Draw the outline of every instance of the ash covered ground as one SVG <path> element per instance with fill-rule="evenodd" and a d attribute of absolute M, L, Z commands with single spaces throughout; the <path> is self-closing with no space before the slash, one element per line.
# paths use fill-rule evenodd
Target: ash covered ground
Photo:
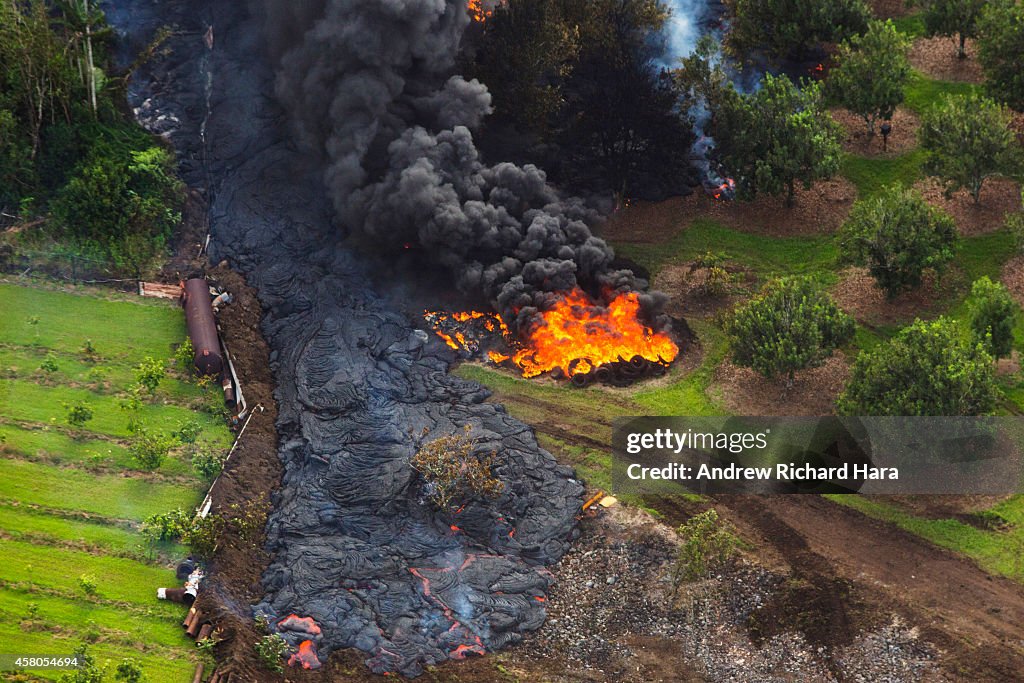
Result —
<path fill-rule="evenodd" d="M 126 57 L 144 47 L 159 26 L 175 25 L 164 55 L 135 75 L 130 95 L 141 121 L 173 142 L 188 182 L 209 192 L 212 262 L 227 258 L 257 288 L 265 313 L 263 331 L 270 345 L 280 411 L 278 424 L 285 475 L 267 531 L 273 559 L 263 578 L 267 597 L 256 609 L 276 622 L 293 613 L 315 619 L 323 633 L 317 640 L 321 658 L 337 648 L 356 647 L 368 653 L 372 671 L 418 674 L 423 665 L 509 644 L 544 621 L 543 597 L 551 579 L 543 567 L 564 555 L 573 537 L 583 487 L 538 444 L 530 429 L 490 403 L 480 386 L 447 375 L 450 353 L 442 343 L 417 333 L 389 301 L 388 282 L 374 282 L 372 262 L 341 246 L 320 168 L 290 141 L 287 115 L 273 96 L 274 72 L 264 57 L 266 45 L 258 24 L 248 16 L 245 3 L 179 2 L 112 2 L 106 7 L 111 23 L 126 35 Z M 497 452 L 493 473 L 506 484 L 499 500 L 467 506 L 456 516 L 433 508 L 414 484 L 409 460 L 425 437 L 453 432 L 468 423 L 482 450 Z M 285 632 L 296 643 L 307 635 Z"/>

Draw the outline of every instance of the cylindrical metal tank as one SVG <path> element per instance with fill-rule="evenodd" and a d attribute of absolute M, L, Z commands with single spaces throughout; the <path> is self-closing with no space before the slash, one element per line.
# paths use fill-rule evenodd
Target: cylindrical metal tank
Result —
<path fill-rule="evenodd" d="M 212 307 L 208 283 L 203 278 L 194 278 L 186 281 L 184 285 L 183 301 L 188 331 L 194 350 L 194 360 L 196 367 L 201 374 L 217 377 L 222 372 L 223 362 L 214 313 Z"/>

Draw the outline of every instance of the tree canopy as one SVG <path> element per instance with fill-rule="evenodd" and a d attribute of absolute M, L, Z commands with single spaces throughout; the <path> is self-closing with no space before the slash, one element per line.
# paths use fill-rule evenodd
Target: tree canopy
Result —
<path fill-rule="evenodd" d="M 975 94 L 963 96 L 947 96 L 936 106 L 924 114 L 919 135 L 927 157 L 925 168 L 928 173 L 944 180 L 948 194 L 965 187 L 976 203 L 980 202 L 984 182 L 993 176 L 1012 173 L 1019 167 L 1020 151 L 1015 135 L 1010 128 L 1011 115 L 1008 110 L 989 98 Z"/>
<path fill-rule="evenodd" d="M 749 367 L 770 379 L 783 374 L 791 384 L 796 370 L 820 365 L 831 355 L 834 349 L 850 340 L 854 332 L 853 320 L 839 309 L 819 283 L 809 277 L 782 278 L 766 285 L 760 294 L 736 309 L 726 326 L 733 358 L 738 365 Z"/>
<path fill-rule="evenodd" d="M 990 414 L 995 409 L 999 395 L 995 382 L 993 359 L 979 342 L 965 338 L 954 321 L 944 318 L 929 322 L 917 321 L 897 334 L 892 340 L 860 354 L 854 364 L 850 382 L 836 404 L 841 414 L 869 416 L 965 416 Z"/>
<path fill-rule="evenodd" d="M 905 35 L 898 31 L 892 22 L 872 21 L 866 33 L 852 36 L 840 45 L 837 58 L 838 64 L 829 75 L 828 86 L 832 97 L 842 106 L 864 119 L 869 135 L 874 135 L 877 119 L 890 120 L 905 96 L 905 88 L 910 72 L 908 53 L 910 44 Z"/>
<path fill-rule="evenodd" d="M 1013 331 L 1016 320 L 1019 314 L 1019 307 L 1013 299 L 1005 285 L 991 280 L 986 276 L 973 283 L 969 304 L 970 312 L 970 324 L 976 338 L 994 358 L 1008 357 L 1012 353 L 1014 338 Z"/>
<path fill-rule="evenodd" d="M 978 37 L 979 59 L 986 77 L 986 86 L 991 94 L 1019 111 L 1024 109 L 1024 71 L 1021 67 L 1024 62 L 1024 4 L 1015 0 L 992 0 L 986 3 L 977 27 Z"/>
<path fill-rule="evenodd" d="M 857 201 L 839 236 L 840 245 L 844 256 L 849 262 L 867 267 L 881 289 L 891 298 L 906 290 L 915 288 L 921 284 L 924 272 L 929 269 L 940 272 L 954 256 L 957 239 L 955 222 L 940 209 L 930 205 L 917 193 L 894 186 L 878 197 Z"/>
<path fill-rule="evenodd" d="M 724 92 L 714 119 L 714 132 L 724 163 L 736 177 L 740 197 L 748 199 L 760 194 L 785 195 L 787 205 L 792 205 L 798 182 L 808 189 L 814 181 L 832 177 L 838 170 L 841 156 L 840 129 L 825 109 L 820 84 L 807 82 L 800 88 L 784 75 L 778 76 L 766 75 L 759 90 L 749 95 L 738 95 L 731 87 Z"/>
<path fill-rule="evenodd" d="M 966 58 L 966 39 L 977 37 L 977 29 L 978 21 L 986 4 L 986 0 L 925 0 L 923 7 L 923 18 L 927 36 L 931 37 L 938 36 L 958 37 L 958 57 L 962 59 Z"/>
<path fill-rule="evenodd" d="M 726 0 L 733 21 L 728 36 L 730 50 L 739 55 L 753 51 L 767 51 L 775 57 L 802 57 L 813 47 L 823 42 L 837 42 L 864 31 L 871 16 L 869 8 L 862 0 Z"/>
<path fill-rule="evenodd" d="M 673 79 L 658 68 L 659 42 L 666 17 L 664 6 L 655 0 L 510 0 L 499 5 L 485 24 L 480 42 L 469 50 L 464 66 L 467 72 L 487 84 L 494 97 L 495 121 L 507 123 L 536 139 L 545 157 L 541 161 L 557 180 L 576 189 L 600 188 L 631 196 L 664 194 L 682 187 L 690 176 L 689 151 L 693 137 L 679 102 L 680 93 Z"/>

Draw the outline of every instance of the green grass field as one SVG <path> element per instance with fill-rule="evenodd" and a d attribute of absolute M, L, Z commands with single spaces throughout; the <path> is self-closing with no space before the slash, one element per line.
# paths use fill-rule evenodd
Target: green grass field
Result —
<path fill-rule="evenodd" d="M 83 641 L 98 661 L 116 664 L 126 657 L 138 659 L 150 681 L 189 681 L 198 654 L 180 627 L 183 607 L 155 600 L 156 587 L 177 585 L 172 566 L 187 551 L 173 543 L 152 547 L 140 531 L 145 517 L 175 508 L 191 509 L 200 501 L 208 485 L 195 474 L 182 448 L 172 452 L 155 472 L 142 471 L 129 453 L 132 437 L 123 403 L 136 379 L 136 366 L 146 357 L 162 360 L 171 369 L 174 349 L 186 338 L 182 311 L 170 303 L 111 295 L 75 293 L 0 283 L 0 600 L 0 641 L 25 652 L 69 654 Z M 226 450 L 232 438 L 223 418 L 207 409 L 216 405 L 219 388 L 203 388 L 181 376 L 167 375 L 152 398 L 144 400 L 137 417 L 151 430 L 172 434 L 187 424 L 199 426 L 198 447 L 207 451 Z M 81 429 L 68 426 L 64 404 L 89 404 L 94 415 Z M 86 591 L 80 579 L 84 576 L 95 582 L 95 591 Z M 55 680 L 61 672 L 41 671 L 33 674 Z M 47 358 L 57 365 L 54 371 L 40 369 Z M 93 353 L 82 350 L 88 340 Z"/>

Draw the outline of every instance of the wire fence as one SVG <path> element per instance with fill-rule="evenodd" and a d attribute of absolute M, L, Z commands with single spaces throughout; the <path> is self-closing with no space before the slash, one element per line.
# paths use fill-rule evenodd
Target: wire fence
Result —
<path fill-rule="evenodd" d="M 38 278 L 62 281 L 77 285 L 81 284 L 105 286 L 127 291 L 138 291 L 140 276 L 126 277 L 124 273 L 112 267 L 108 262 L 67 251 L 0 248 L 0 272 L 26 279 L 34 279 Z"/>

